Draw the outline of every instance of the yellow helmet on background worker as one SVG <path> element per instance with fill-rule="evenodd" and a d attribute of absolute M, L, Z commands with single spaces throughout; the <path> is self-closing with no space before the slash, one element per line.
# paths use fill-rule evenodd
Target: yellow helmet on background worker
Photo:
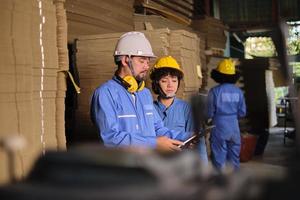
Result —
<path fill-rule="evenodd" d="M 216 68 L 211 71 L 211 78 L 218 83 L 222 84 L 225 83 L 236 83 L 238 80 L 241 74 L 236 70 L 235 63 L 231 58 L 226 58 L 219 62 Z"/>
<path fill-rule="evenodd" d="M 221 61 L 220 61 L 216 69 L 216 71 L 220 72 L 220 73 L 228 75 L 232 75 L 236 74 L 235 64 L 233 60 L 231 59 L 225 59 Z"/>

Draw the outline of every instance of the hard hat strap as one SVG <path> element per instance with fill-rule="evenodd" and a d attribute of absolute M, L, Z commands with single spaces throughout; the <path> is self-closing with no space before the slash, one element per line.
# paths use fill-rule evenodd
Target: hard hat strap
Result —
<path fill-rule="evenodd" d="M 164 99 L 168 99 L 173 98 L 176 96 L 176 93 L 172 94 L 174 95 L 169 95 L 169 96 L 166 94 L 165 93 L 162 89 L 158 82 L 156 82 L 158 88 L 159 96 Z"/>
<path fill-rule="evenodd" d="M 128 65 L 133 77 L 135 78 L 135 73 L 133 68 L 131 56 L 129 54 L 128 56 Z"/>

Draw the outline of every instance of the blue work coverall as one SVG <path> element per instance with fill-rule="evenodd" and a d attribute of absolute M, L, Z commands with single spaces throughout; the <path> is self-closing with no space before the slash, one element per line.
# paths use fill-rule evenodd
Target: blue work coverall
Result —
<path fill-rule="evenodd" d="M 157 136 L 166 136 L 172 139 L 176 133 L 171 131 L 163 125 L 163 123 L 156 110 L 154 109 L 152 96 L 150 92 L 147 88 L 132 94 L 125 89 L 119 80 L 115 76 L 113 79 L 106 82 L 95 90 L 91 102 L 91 114 L 92 120 L 98 129 L 105 146 L 113 147 L 124 146 L 134 146 L 156 148 L 156 140 Z"/>
<path fill-rule="evenodd" d="M 173 102 L 167 109 L 165 105 L 158 101 L 154 101 L 154 105 L 159 114 L 163 121 L 165 126 L 170 129 L 176 132 L 178 134 L 172 134 L 176 137 L 172 138 L 173 139 L 184 141 L 190 137 L 193 133 L 193 122 L 191 109 L 190 105 L 186 102 L 182 100 L 175 97 Z M 200 154 L 200 158 L 206 165 L 208 162 L 207 153 L 206 149 L 205 140 L 203 136 L 200 140 L 199 144 L 197 147 L 197 149 Z"/>
<path fill-rule="evenodd" d="M 213 123 L 216 127 L 212 129 L 211 140 L 212 162 L 215 167 L 220 170 L 224 167 L 226 162 L 230 163 L 235 169 L 239 169 L 240 162 L 239 157 L 241 145 L 240 131 L 239 127 L 238 118 L 242 117 L 246 115 L 246 109 L 244 97 L 242 91 L 236 86 L 233 84 L 225 83 L 214 87 L 209 91 L 208 96 L 208 118 L 211 118 Z"/>

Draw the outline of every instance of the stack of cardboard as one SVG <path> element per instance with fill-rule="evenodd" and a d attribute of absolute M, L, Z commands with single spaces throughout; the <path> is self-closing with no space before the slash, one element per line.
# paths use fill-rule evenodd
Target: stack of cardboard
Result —
<path fill-rule="evenodd" d="M 154 30 L 155 29 L 168 28 L 171 30 L 176 30 L 181 29 L 193 32 L 193 29 L 189 26 L 181 24 L 171 20 L 159 15 L 150 15 L 134 14 L 134 29 L 137 30 L 147 30 L 147 23 L 150 23 Z"/>
<path fill-rule="evenodd" d="M 128 31 L 133 30 L 133 0 L 122 0 L 117 1 L 113 0 L 87 0 L 83 1 L 77 0 L 66 0 L 66 5 L 68 28 L 68 40 L 72 41 L 79 36 L 82 35 L 101 34 L 117 32 Z"/>
<path fill-rule="evenodd" d="M 47 0 L 39 1 L 33 0 L 15 1 L 5 0 L 1 2 L 0 17 L 1 40 L 0 44 L 0 78 L 1 82 L 0 91 L 0 119 L 1 123 L 0 140 L 4 140 L 13 135 L 22 136 L 26 141 L 28 145 L 15 156 L 15 166 L 10 166 L 7 157 L 7 150 L 0 149 L 0 167 L 0 182 L 4 182 L 8 180 L 8 168 L 14 168 L 17 177 L 22 177 L 28 172 L 33 162 L 37 156 L 47 149 L 57 149 L 56 130 L 55 131 L 56 122 L 56 102 L 57 78 L 58 62 L 56 36 L 56 11 L 54 6 L 52 0 Z"/>
<path fill-rule="evenodd" d="M 177 93 L 177 97 L 187 100 L 189 100 L 190 97 L 197 92 L 201 86 L 201 75 L 198 73 L 201 72 L 200 53 L 200 39 L 196 34 L 192 33 L 182 30 L 175 31 L 171 31 L 170 40 L 170 50 L 169 54 L 175 57 L 179 63 L 184 73 L 184 78 Z"/>
<path fill-rule="evenodd" d="M 193 17 L 194 4 L 193 0 L 188 1 L 176 0 L 138 0 L 134 2 L 137 9 L 138 10 L 142 10 L 147 13 L 152 13 L 160 15 L 165 17 L 169 19 L 185 25 L 190 25 L 191 23 L 192 15 Z"/>
<path fill-rule="evenodd" d="M 90 106 L 90 99 L 94 89 L 106 81 L 111 79 L 116 69 L 113 58 L 114 49 L 118 39 L 122 33 L 116 33 L 114 34 L 107 34 L 87 36 L 80 37 L 77 42 L 77 65 L 80 76 L 81 88 L 82 93 L 79 95 L 77 115 L 77 121 L 80 121 L 80 126 L 76 127 L 77 133 L 74 134 L 82 135 L 82 137 L 89 137 L 88 134 L 92 135 L 97 134 L 90 120 L 89 112 Z M 185 74 L 184 80 L 181 82 L 181 86 L 178 92 L 178 96 L 181 98 L 188 99 L 193 93 L 197 92 L 201 84 L 201 80 L 198 78 L 196 65 L 200 65 L 199 48 L 200 48 L 199 39 L 196 34 L 181 30 L 171 31 L 168 29 L 156 29 L 158 30 L 143 31 L 151 43 L 154 53 L 159 57 L 166 55 L 172 55 L 177 59 Z M 145 84 L 149 88 L 152 82 L 148 79 Z M 151 63 L 152 66 L 155 59 Z"/>
<path fill-rule="evenodd" d="M 64 0 L 55 1 L 56 10 L 57 24 L 57 39 L 58 61 L 58 65 L 59 71 L 57 75 L 57 80 L 56 103 L 56 130 L 57 146 L 59 149 L 63 149 L 66 147 L 65 126 L 65 108 L 66 76 L 66 72 L 69 68 L 68 52 L 67 45 L 67 22 L 66 11 L 64 8 Z"/>
<path fill-rule="evenodd" d="M 205 38 L 205 34 L 200 32 L 197 33 L 199 34 L 197 34 L 200 39 L 200 54 L 201 70 L 201 76 L 202 74 L 201 80 L 202 78 L 201 88 L 205 89 L 205 88 L 207 85 L 207 79 L 206 79 L 208 71 L 207 66 L 207 56 L 205 55 L 206 43 Z"/>
<path fill-rule="evenodd" d="M 226 36 L 224 32 L 229 28 L 221 21 L 215 18 L 206 16 L 202 19 L 197 19 L 193 20 L 192 25 L 194 29 L 199 31 L 205 33 L 206 37 L 207 45 L 207 49 L 218 49 L 223 50 L 225 49 L 226 41 Z"/>
<path fill-rule="evenodd" d="M 55 116 L 56 112 L 56 98 L 57 82 L 58 60 L 57 49 L 56 24 L 56 11 L 52 1 L 47 1 L 33 2 L 33 16 L 32 20 L 35 23 L 31 26 L 33 35 L 32 42 L 32 49 L 34 57 L 32 64 L 33 72 L 33 87 L 32 94 L 34 105 L 33 109 L 35 122 L 35 133 L 40 136 L 40 142 L 42 146 L 42 152 L 49 148 L 57 149 L 56 130 L 55 131 L 56 124 L 56 120 Z M 43 24 L 43 17 L 45 22 Z"/>

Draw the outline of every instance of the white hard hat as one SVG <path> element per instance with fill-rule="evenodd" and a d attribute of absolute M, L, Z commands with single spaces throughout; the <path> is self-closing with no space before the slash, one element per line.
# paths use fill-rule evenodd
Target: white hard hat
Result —
<path fill-rule="evenodd" d="M 122 35 L 119 39 L 115 49 L 114 56 L 120 56 L 124 55 L 135 56 L 156 57 L 154 54 L 150 43 L 143 33 L 134 31 L 132 32 L 128 32 Z"/>

